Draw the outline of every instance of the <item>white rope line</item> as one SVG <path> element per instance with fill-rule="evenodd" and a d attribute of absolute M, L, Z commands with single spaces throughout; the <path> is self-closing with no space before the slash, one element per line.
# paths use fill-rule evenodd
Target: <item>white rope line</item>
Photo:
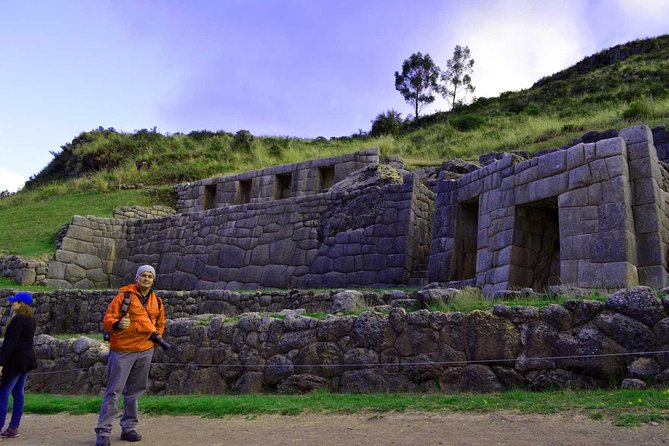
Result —
<path fill-rule="evenodd" d="M 664 354 L 669 353 L 669 349 L 659 351 L 633 352 L 622 353 L 590 354 L 559 356 L 497 359 L 439 361 L 404 362 L 400 363 L 359 363 L 337 364 L 294 364 L 289 366 L 280 364 L 212 364 L 190 363 L 152 362 L 150 366 L 160 366 L 209 368 L 213 367 L 230 368 L 247 368 L 251 369 L 258 368 L 266 369 L 301 368 L 345 368 L 390 367 L 427 366 L 465 365 L 470 364 L 515 362 L 519 360 L 530 361 L 562 360 L 569 359 L 581 359 L 611 357 L 630 356 L 642 356 Z M 92 371 L 98 369 L 107 369 L 106 365 L 102 366 L 93 366 L 85 368 L 79 368 L 40 372 L 32 372 L 28 374 L 33 376 L 59 374 L 70 372 Z"/>

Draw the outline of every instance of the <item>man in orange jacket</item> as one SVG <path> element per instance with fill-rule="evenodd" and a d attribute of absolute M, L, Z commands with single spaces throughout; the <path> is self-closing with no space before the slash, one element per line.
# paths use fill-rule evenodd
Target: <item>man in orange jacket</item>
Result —
<path fill-rule="evenodd" d="M 110 333 L 110 349 L 107 366 L 107 386 L 100 410 L 98 424 L 96 428 L 96 446 L 109 446 L 113 420 L 117 413 L 120 394 L 124 397 L 123 415 L 120 421 L 121 431 L 121 439 L 127 441 L 140 441 L 142 437 L 136 430 L 138 419 L 138 398 L 147 389 L 149 372 L 155 343 L 161 343 L 165 324 L 164 307 L 161 300 L 153 290 L 155 271 L 151 265 L 143 265 L 138 268 L 135 279 L 136 283 L 124 286 L 108 306 L 103 320 L 104 330 Z"/>

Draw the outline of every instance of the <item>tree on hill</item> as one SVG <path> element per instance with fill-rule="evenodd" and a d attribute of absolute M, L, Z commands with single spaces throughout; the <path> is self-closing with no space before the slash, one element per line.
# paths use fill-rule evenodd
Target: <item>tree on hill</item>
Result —
<path fill-rule="evenodd" d="M 401 73 L 395 71 L 395 87 L 402 95 L 407 103 L 413 107 L 415 112 L 414 119 L 418 118 L 420 110 L 426 105 L 434 101 L 435 99 L 433 92 L 440 92 L 438 81 L 441 70 L 433 61 L 428 53 L 423 56 L 419 51 L 403 62 Z"/>
<path fill-rule="evenodd" d="M 466 46 L 456 45 L 454 50 L 453 57 L 447 61 L 447 69 L 441 73 L 441 80 L 445 83 L 442 87 L 442 94 L 450 105 L 452 109 L 463 103 L 466 98 L 467 94 L 473 94 L 475 88 L 471 82 L 471 74 L 473 71 L 474 61 L 471 57 L 470 49 Z M 457 95 L 464 92 L 463 98 L 459 100 Z"/>

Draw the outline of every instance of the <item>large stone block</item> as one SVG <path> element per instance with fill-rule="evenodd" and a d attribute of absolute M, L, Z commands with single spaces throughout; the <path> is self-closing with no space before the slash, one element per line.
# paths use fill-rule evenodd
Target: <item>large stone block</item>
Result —
<path fill-rule="evenodd" d="M 628 237 L 626 231 L 610 231 L 608 232 L 600 232 L 594 235 L 591 242 L 589 258 L 591 262 L 598 263 L 618 262 L 625 261 L 630 261 L 630 249 Z"/>
<path fill-rule="evenodd" d="M 569 184 L 568 186 L 570 190 L 590 185 L 593 181 L 589 165 L 583 165 L 573 169 L 569 171 Z"/>
<path fill-rule="evenodd" d="M 626 154 L 626 147 L 625 143 L 623 139 L 618 137 L 613 138 L 604 139 L 597 142 L 595 148 L 597 158 L 605 158 L 619 155 L 624 157 Z"/>
<path fill-rule="evenodd" d="M 95 254 L 97 249 L 96 246 L 91 243 L 67 237 L 62 240 L 61 249 L 67 251 L 74 253 L 83 254 L 87 253 L 90 254 Z"/>
<path fill-rule="evenodd" d="M 659 192 L 659 188 L 657 184 L 653 178 L 647 177 L 636 180 L 632 183 L 633 187 L 634 204 L 636 205 L 652 203 L 656 203 L 657 201 L 656 191 Z"/>
<path fill-rule="evenodd" d="M 651 265 L 649 266 L 642 266 L 638 267 L 639 284 L 645 285 L 657 289 L 663 288 L 669 285 L 669 276 L 664 266 L 660 265 Z"/>
<path fill-rule="evenodd" d="M 593 263 L 587 260 L 581 260 L 578 264 L 578 286 L 586 288 L 602 288 L 602 263 Z"/>
<path fill-rule="evenodd" d="M 49 262 L 48 267 L 48 279 L 54 279 L 61 280 L 65 278 L 65 272 L 66 264 L 59 261 L 55 260 Z"/>
<path fill-rule="evenodd" d="M 559 208 L 567 207 L 580 206 L 586 206 L 589 204 L 588 199 L 588 188 L 578 188 L 580 189 L 570 190 L 558 196 L 558 204 Z"/>
<path fill-rule="evenodd" d="M 559 217 L 561 238 L 581 234 L 583 231 L 581 224 L 582 219 L 581 208 L 577 207 L 560 207 L 558 211 Z"/>
<path fill-rule="evenodd" d="M 102 262 L 100 258 L 96 256 L 88 254 L 77 254 L 76 256 L 75 263 L 85 269 L 88 270 L 101 268 Z"/>
<path fill-rule="evenodd" d="M 590 168 L 592 176 L 592 180 L 595 182 L 603 182 L 609 180 L 609 174 L 606 160 L 602 159 L 596 159 L 589 163 L 588 165 Z"/>
<path fill-rule="evenodd" d="M 65 280 L 57 279 L 45 279 L 43 282 L 45 286 L 58 289 L 69 289 L 73 288 L 73 285 L 69 282 Z"/>
<path fill-rule="evenodd" d="M 602 286 L 606 289 L 616 289 L 630 287 L 638 284 L 638 280 L 636 267 L 631 262 L 612 262 L 602 264 Z"/>
<path fill-rule="evenodd" d="M 598 209 L 599 231 L 603 232 L 631 230 L 631 224 L 626 203 L 622 202 L 618 202 L 614 203 L 608 203 L 600 205 Z"/>
<path fill-rule="evenodd" d="M 86 270 L 75 264 L 67 264 L 65 270 L 65 276 L 68 281 L 72 283 L 75 283 L 80 280 L 86 277 Z"/>
<path fill-rule="evenodd" d="M 488 249 L 491 251 L 497 251 L 512 245 L 514 232 L 513 230 L 506 230 L 496 233 L 492 233 L 489 238 L 489 242 Z"/>
<path fill-rule="evenodd" d="M 560 268 L 559 277 L 562 284 L 577 284 L 578 280 L 578 270 L 579 260 L 573 259 L 575 260 L 560 260 Z"/>
<path fill-rule="evenodd" d="M 634 144 L 642 142 L 652 142 L 653 138 L 651 129 L 645 125 L 639 125 L 626 128 L 620 130 L 619 135 L 625 142 L 627 145 Z"/>
<path fill-rule="evenodd" d="M 575 260 L 588 259 L 590 252 L 590 243 L 592 236 L 589 234 L 584 234 L 582 235 L 575 235 L 567 237 L 562 237 L 560 240 L 560 260 Z"/>
<path fill-rule="evenodd" d="M 636 180 L 644 178 L 653 178 L 660 179 L 662 175 L 658 175 L 657 164 L 650 161 L 650 158 L 642 158 L 630 161 L 629 166 L 629 176 L 631 180 Z"/>
<path fill-rule="evenodd" d="M 664 258 L 662 248 L 662 239 L 659 232 L 649 232 L 651 233 L 639 234 L 637 236 L 637 264 L 641 266 L 660 265 L 664 264 Z"/>
<path fill-rule="evenodd" d="M 620 176 L 611 179 L 605 182 L 601 183 L 601 203 L 625 202 L 630 204 L 631 198 L 631 189 L 629 183 L 629 179 L 625 177 Z"/>
<path fill-rule="evenodd" d="M 538 177 L 543 178 L 548 177 L 564 171 L 567 165 L 567 151 L 561 150 L 541 156 L 538 161 Z"/>
<path fill-rule="evenodd" d="M 652 203 L 640 206 L 634 206 L 633 210 L 635 229 L 636 234 L 643 234 L 660 232 L 661 228 L 659 219 L 660 217 L 659 209 L 655 203 Z"/>
<path fill-rule="evenodd" d="M 584 164 L 585 160 L 584 153 L 584 148 L 583 144 L 579 144 L 566 150 L 567 162 L 567 169 L 571 170 Z"/>
<path fill-rule="evenodd" d="M 624 156 L 616 156 L 612 157 L 606 158 L 605 163 L 609 179 L 612 178 L 623 175 L 625 176 L 629 175 L 627 161 Z"/>
<path fill-rule="evenodd" d="M 36 271 L 31 268 L 22 268 L 18 270 L 14 279 L 17 284 L 26 285 L 31 285 L 35 283 L 36 277 Z"/>

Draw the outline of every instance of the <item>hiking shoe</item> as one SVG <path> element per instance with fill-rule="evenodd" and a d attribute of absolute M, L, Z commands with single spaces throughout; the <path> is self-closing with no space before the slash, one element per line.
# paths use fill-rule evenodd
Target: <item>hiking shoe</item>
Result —
<path fill-rule="evenodd" d="M 142 438 L 142 436 L 134 430 L 130 430 L 122 432 L 121 436 L 121 440 L 132 442 L 140 441 Z"/>
<path fill-rule="evenodd" d="M 19 433 L 18 428 L 15 428 L 9 427 L 1 433 L 0 432 L 0 436 L 8 438 L 14 438 L 19 437 Z"/>
<path fill-rule="evenodd" d="M 96 441 L 96 446 L 111 446 L 110 439 L 108 436 L 97 436 Z"/>

